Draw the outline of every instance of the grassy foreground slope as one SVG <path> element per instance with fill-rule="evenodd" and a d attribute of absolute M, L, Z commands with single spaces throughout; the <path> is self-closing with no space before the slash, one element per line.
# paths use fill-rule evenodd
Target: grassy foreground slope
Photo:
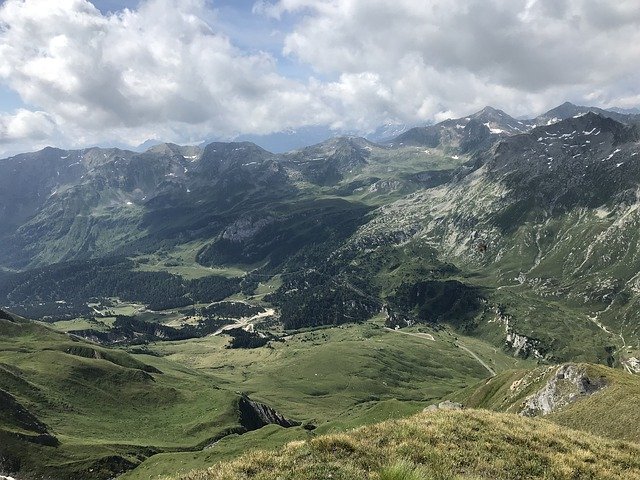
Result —
<path fill-rule="evenodd" d="M 184 480 L 257 480 L 286 479 L 305 480 L 330 478 L 334 480 L 370 479 L 375 480 L 490 479 L 640 479 L 640 445 L 609 440 L 564 428 L 547 421 L 476 410 L 422 413 L 407 419 L 384 422 L 345 433 L 321 436 L 305 442 L 293 442 L 276 452 L 251 452 L 231 462 L 216 465 L 207 470 L 194 472 L 177 478 Z"/>
<path fill-rule="evenodd" d="M 250 449 L 272 449 L 294 441 L 415 414 L 427 405 L 489 376 L 488 368 L 455 343 L 462 341 L 496 371 L 521 367 L 524 363 L 473 339 L 457 339 L 447 330 L 395 332 L 382 327 L 381 318 L 362 324 L 293 332 L 268 347 L 249 349 L 227 349 L 228 337 L 216 336 L 180 341 L 164 341 L 126 350 L 106 348 L 54 330 L 42 324 L 6 314 L 0 318 L 0 471 L 21 478 L 103 480 L 125 472 L 124 479 L 150 479 L 206 467 L 220 461 L 234 458 Z M 237 404 L 238 392 L 247 392 L 252 398 L 273 407 L 287 417 L 316 427 L 312 432 L 302 426 L 287 429 L 273 425 L 243 435 L 231 434 L 241 425 Z"/>

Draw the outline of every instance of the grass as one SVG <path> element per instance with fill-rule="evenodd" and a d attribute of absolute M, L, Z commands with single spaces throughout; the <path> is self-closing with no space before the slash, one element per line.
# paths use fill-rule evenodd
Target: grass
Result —
<path fill-rule="evenodd" d="M 62 444 L 58 449 L 19 445 L 25 455 L 41 464 L 39 473 L 63 472 L 67 478 L 84 478 L 90 468 L 96 468 L 96 459 L 117 456 L 140 466 L 122 476 L 123 480 L 155 479 L 205 469 L 216 462 L 231 461 L 249 450 L 279 448 L 298 441 L 312 446 L 323 435 L 342 435 L 345 430 L 375 423 L 405 418 L 444 397 L 461 398 L 468 405 L 513 411 L 503 405 L 512 382 L 532 372 L 533 362 L 515 359 L 480 340 L 418 325 L 406 331 L 433 334 L 435 341 L 383 330 L 380 317 L 364 324 L 292 332 L 284 342 L 273 342 L 271 347 L 252 350 L 229 350 L 225 336 L 153 344 L 148 347 L 153 355 L 132 354 L 93 346 L 88 353 L 66 337 L 38 324 L 4 325 L 0 337 L 0 363 L 15 370 L 0 370 L 0 388 L 14 392 L 24 406 L 47 424 Z M 638 424 L 634 406 L 639 392 L 627 375 L 615 371 L 605 397 L 594 397 L 594 405 L 548 416 L 554 422 L 576 428 L 584 423 L 590 432 L 633 440 L 629 426 Z M 368 470 L 366 477 L 351 464 L 347 470 L 308 470 L 315 476 L 281 477 L 286 478 L 349 478 L 427 478 L 508 478 L 483 465 L 481 471 L 447 472 L 449 458 L 439 459 L 435 452 L 437 472 L 432 465 L 408 455 L 391 456 Z M 270 405 L 288 417 L 317 426 L 312 432 L 300 427 L 289 429 L 272 426 L 242 436 L 230 435 L 204 451 L 194 448 L 238 422 L 231 403 L 240 390 Z M 486 369 L 455 343 L 464 344 L 500 374 L 489 381 Z M 625 419 L 626 428 L 611 426 L 616 415 Z M 35 387 L 35 391 L 21 386 L 15 372 Z M 145 366 L 159 369 L 163 374 L 143 373 Z M 539 384 L 533 384 L 523 393 L 533 393 Z M 75 346 L 74 355 L 65 352 Z M 522 399 L 512 398 L 512 406 Z M 50 364 L 58 365 L 52 373 Z"/>
<path fill-rule="evenodd" d="M 637 427 L 640 423 L 640 411 L 637 406 L 640 398 L 640 378 L 622 370 L 609 368 L 601 365 L 581 364 L 590 379 L 606 379 L 606 387 L 592 395 L 570 404 L 546 416 L 549 420 L 564 426 L 583 430 L 598 435 L 615 439 L 621 439 L 640 443 L 640 432 Z M 520 370 L 506 371 L 487 381 L 482 381 L 477 385 L 451 395 L 450 398 L 473 408 L 485 408 L 497 411 L 516 413 L 520 411 L 524 399 L 543 388 L 548 380 L 555 374 L 558 366 L 547 366 L 529 370 Z"/>
<path fill-rule="evenodd" d="M 307 441 L 292 442 L 275 452 L 252 451 L 233 461 L 217 464 L 208 469 L 166 478 L 185 480 L 259 480 L 276 479 L 307 480 L 325 478 L 338 480 L 367 479 L 386 480 L 515 479 L 640 479 L 640 445 L 608 440 L 562 427 L 541 419 L 527 419 L 512 415 L 473 410 L 449 412 L 423 413 L 407 419 L 389 421 L 361 428 L 350 432 L 317 437 Z"/>
<path fill-rule="evenodd" d="M 151 354 L 133 354 L 74 340 L 39 323 L 2 321 L 0 328 L 0 388 L 12 394 L 23 407 L 38 418 L 60 442 L 60 447 L 45 447 L 14 439 L 9 432 L 18 427 L 3 425 L 0 429 L 3 448 L 21 459 L 25 469 L 20 473 L 68 478 L 107 478 L 114 474 L 97 465 L 120 459 L 135 465 L 148 458 L 123 478 L 129 479 L 156 478 L 167 473 L 202 468 L 222 459 L 233 458 L 251 448 L 272 448 L 294 440 L 304 440 L 323 433 L 340 432 L 355 426 L 410 416 L 440 398 L 487 376 L 485 369 L 453 344 L 447 333 L 434 333 L 436 342 L 383 330 L 376 322 L 293 333 L 283 342 L 273 342 L 272 347 L 252 350 L 227 350 L 227 336 L 208 337 L 180 342 L 164 342 L 148 345 Z M 248 392 L 252 398 L 269 404 L 288 417 L 318 426 L 312 433 L 301 427 L 286 430 L 275 426 L 250 434 L 225 438 L 210 449 L 200 451 L 201 446 L 238 423 L 234 402 L 238 391 Z M 508 363 L 506 354 L 501 362 Z"/>
<path fill-rule="evenodd" d="M 121 480 L 144 480 L 161 478 L 169 474 L 187 473 L 195 469 L 205 469 L 217 462 L 233 459 L 250 450 L 278 448 L 292 441 L 307 440 L 325 432 L 338 432 L 367 424 L 407 417 L 424 409 L 424 403 L 394 400 L 366 402 L 355 406 L 347 411 L 337 415 L 335 420 L 329 421 L 311 432 L 301 427 L 286 429 L 272 425 L 241 435 L 232 435 L 221 440 L 212 447 L 201 451 L 191 452 L 162 453 L 148 458 L 138 467 L 120 477 Z"/>
<path fill-rule="evenodd" d="M 66 332 L 89 329 L 101 331 L 108 331 L 110 326 L 107 322 L 103 322 L 104 319 L 97 320 L 84 318 L 75 318 L 77 319 L 58 321 L 47 325 L 60 332 Z M 109 318 L 109 323 L 113 323 Z"/>
<path fill-rule="evenodd" d="M 256 299 L 261 299 L 266 295 L 274 293 L 277 289 L 281 287 L 283 282 L 281 275 L 276 275 L 263 282 L 259 282 L 258 286 L 255 291 L 253 297 Z"/>
<path fill-rule="evenodd" d="M 640 399 L 640 378 L 636 375 L 632 375 L 620 370 L 611 369 L 598 365 L 588 365 L 589 376 L 595 377 L 604 376 L 610 384 L 604 390 L 588 398 L 570 405 L 566 408 L 549 416 L 552 421 L 573 428 L 579 428 L 606 437 L 629 440 L 640 443 L 640 431 L 637 427 L 640 423 L 640 411 L 638 407 L 638 399 Z"/>
<path fill-rule="evenodd" d="M 247 392 L 295 418 L 317 420 L 331 418 L 362 402 L 395 399 L 424 402 L 439 398 L 488 375 L 485 369 L 463 351 L 451 344 L 447 335 L 437 336 L 436 342 L 388 332 L 372 322 L 360 325 L 347 325 L 291 335 L 285 342 L 273 342 L 272 347 L 253 350 L 229 350 L 224 348 L 227 342 L 226 337 L 209 337 L 180 342 L 166 342 L 154 344 L 150 347 L 168 360 L 211 373 L 227 388 Z"/>
<path fill-rule="evenodd" d="M 389 466 L 383 468 L 380 472 L 380 480 L 428 480 L 428 473 L 424 468 L 417 466 L 412 462 L 405 460 L 400 460 Z"/>
<path fill-rule="evenodd" d="M 235 278 L 244 276 L 253 267 L 249 266 L 231 266 L 209 267 L 201 265 L 196 262 L 196 256 L 199 251 L 206 243 L 201 241 L 197 241 L 176 246 L 172 251 L 162 251 L 147 255 L 140 256 L 133 259 L 137 264 L 136 269 L 140 271 L 149 271 L 154 272 L 158 271 L 165 272 L 180 276 L 187 280 L 196 279 L 214 275 L 223 276 L 230 278 Z"/>
<path fill-rule="evenodd" d="M 123 480 L 155 479 L 176 471 L 186 472 L 195 468 L 205 468 L 214 462 L 235 457 L 252 448 L 273 448 L 293 440 L 306 440 L 312 435 L 340 432 L 363 425 L 410 416 L 446 395 L 487 376 L 487 371 L 465 352 L 455 346 L 449 334 L 433 332 L 436 342 L 386 331 L 373 321 L 365 324 L 320 329 L 292 334 L 286 342 L 274 342 L 273 347 L 253 350 L 232 350 L 224 348 L 228 340 L 224 337 L 209 337 L 181 342 L 164 342 L 150 345 L 151 349 L 168 361 L 211 374 L 222 389 L 248 392 L 251 397 L 269 404 L 288 417 L 317 426 L 312 434 L 300 427 L 286 430 L 278 427 L 223 440 L 210 449 L 201 452 L 169 453 L 153 456 L 124 476 Z M 495 355 L 489 345 L 477 351 L 482 355 L 490 350 L 496 361 L 495 365 L 514 365 L 515 360 L 500 352 Z"/>
<path fill-rule="evenodd" d="M 441 342 L 447 342 L 452 345 L 459 344 L 467 347 L 477 355 L 496 372 L 500 372 L 520 368 L 531 368 L 535 366 L 536 362 L 530 359 L 526 359 L 507 355 L 500 349 L 489 343 L 478 338 L 460 334 L 449 328 L 442 328 L 437 334 Z M 421 325 L 401 329 L 403 332 L 412 333 L 430 333 L 434 332 L 428 326 Z"/>
<path fill-rule="evenodd" d="M 67 336 L 35 323 L 16 323 L 0 320 L 0 388 L 12 394 L 21 405 L 48 427 L 48 431 L 60 441 L 60 447 L 39 446 L 10 437 L 2 440 L 2 451 L 20 458 L 28 473 L 63 478 L 99 478 L 99 469 L 95 466 L 102 459 L 115 456 L 131 461 L 134 465 L 154 451 L 191 449 L 237 424 L 233 392 L 220 389 L 213 377 L 202 370 L 198 372 L 153 356 L 133 356 L 118 350 L 106 349 L 84 342 L 70 340 Z"/>

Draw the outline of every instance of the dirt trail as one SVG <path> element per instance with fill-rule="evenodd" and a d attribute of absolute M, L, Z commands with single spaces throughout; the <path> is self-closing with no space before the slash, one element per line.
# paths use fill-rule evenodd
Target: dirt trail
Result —
<path fill-rule="evenodd" d="M 491 377 L 496 376 L 496 372 L 476 354 L 471 350 L 469 348 L 458 342 L 455 342 L 455 345 L 460 348 L 466 352 L 471 356 L 490 373 Z M 432 341 L 436 341 L 432 334 L 422 333 L 407 332 L 400 330 L 396 330 L 385 326 L 385 330 L 392 332 L 425 339 Z"/>
<path fill-rule="evenodd" d="M 247 327 L 252 328 L 254 323 L 262 318 L 271 316 L 275 314 L 275 309 L 269 308 L 264 311 L 257 314 L 251 317 L 247 317 L 240 319 L 235 323 L 223 326 L 215 332 L 210 335 L 215 336 L 220 334 L 228 330 L 239 328 L 243 328 Z"/>
<path fill-rule="evenodd" d="M 385 330 L 410 336 L 427 339 L 428 340 L 435 341 L 435 339 L 432 334 L 422 333 L 407 332 L 400 330 L 396 330 L 385 326 Z"/>
<path fill-rule="evenodd" d="M 491 374 L 491 377 L 496 376 L 496 372 L 475 353 L 465 346 L 458 342 L 454 344 L 468 353 Z"/>

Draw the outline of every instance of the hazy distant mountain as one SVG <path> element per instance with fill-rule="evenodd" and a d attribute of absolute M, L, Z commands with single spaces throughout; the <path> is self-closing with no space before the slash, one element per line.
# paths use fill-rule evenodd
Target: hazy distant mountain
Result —
<path fill-rule="evenodd" d="M 348 130 L 333 130 L 326 126 L 308 126 L 295 129 L 263 135 L 247 134 L 236 137 L 233 141 L 240 142 L 252 142 L 273 153 L 283 153 L 320 143 L 328 139 L 344 136 L 358 136 L 357 132 L 353 132 Z M 378 127 L 371 133 L 366 135 L 367 139 L 373 142 L 383 142 L 391 139 L 407 130 L 409 128 L 406 124 L 392 123 L 388 123 Z"/>
<path fill-rule="evenodd" d="M 301 148 L 313 144 L 318 143 L 329 138 L 340 135 L 326 126 L 308 126 L 281 132 L 263 135 L 241 135 L 235 138 L 234 141 L 241 142 L 251 142 L 256 144 L 269 151 L 276 153 L 281 153 Z"/>
<path fill-rule="evenodd" d="M 576 116 L 585 114 L 589 112 L 593 112 L 605 117 L 611 118 L 619 122 L 626 123 L 637 122 L 639 118 L 631 111 L 621 111 L 614 109 L 604 109 L 596 107 L 580 106 L 567 102 L 562 104 L 537 117 L 530 121 L 538 125 L 547 125 Z"/>
<path fill-rule="evenodd" d="M 149 139 L 147 140 L 136 147 L 131 150 L 133 150 L 139 152 L 143 152 L 154 146 L 164 143 L 162 141 L 155 139 Z"/>
<path fill-rule="evenodd" d="M 640 108 L 626 108 L 612 107 L 606 110 L 610 110 L 609 111 L 627 115 L 640 115 Z"/>
<path fill-rule="evenodd" d="M 400 135 L 408 130 L 413 127 L 409 125 L 402 123 L 388 123 L 378 127 L 376 130 L 369 134 L 365 135 L 365 138 L 372 142 L 381 143 L 385 143 Z"/>

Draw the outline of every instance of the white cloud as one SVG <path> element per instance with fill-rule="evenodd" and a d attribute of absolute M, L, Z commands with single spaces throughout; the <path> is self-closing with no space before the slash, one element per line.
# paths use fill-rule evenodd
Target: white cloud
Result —
<path fill-rule="evenodd" d="M 4 114 L 0 115 L 0 144 L 15 143 L 27 140 L 43 140 L 51 137 L 56 132 L 55 123 L 51 117 L 46 113 L 40 111 L 34 112 L 24 109 L 19 109 L 13 114 Z"/>
<path fill-rule="evenodd" d="M 415 122 L 466 114 L 489 103 L 517 116 L 543 110 L 567 99 L 601 105 L 636 106 L 640 95 L 640 3 L 636 0 L 362 0 L 288 0 L 256 2 L 252 11 L 284 30 L 282 49 L 286 62 L 265 52 L 240 50 L 222 31 L 226 31 L 209 0 L 144 0 L 137 9 L 104 15 L 86 0 L 5 0 L 0 7 L 0 81 L 17 91 L 26 104 L 33 107 L 28 124 L 44 121 L 23 136 L 62 138 L 75 145 L 111 140 L 134 144 L 151 137 L 175 141 L 194 141 L 210 135 L 229 136 L 239 133 L 267 133 L 293 127 L 322 124 L 345 129 L 367 131 L 387 121 Z M 299 72 L 312 71 L 315 78 L 303 79 L 294 73 L 298 61 Z M 5 114 L 1 123 L 6 133 L 10 116 Z"/>
<path fill-rule="evenodd" d="M 551 106 L 567 99 L 590 99 L 603 105 L 638 95 L 640 52 L 640 3 L 636 0 L 607 1 L 603 0 L 335 0 L 282 0 L 271 4 L 261 3 L 260 10 L 272 15 L 299 12 L 301 20 L 285 40 L 284 53 L 312 65 L 319 73 L 349 79 L 353 76 L 377 75 L 377 82 L 390 89 L 398 114 L 408 119 L 427 118 L 444 109 L 459 113 L 491 103 L 519 114 L 529 113 L 531 108 Z"/>
<path fill-rule="evenodd" d="M 166 134 L 174 130 L 172 137 L 192 131 L 201 136 L 207 133 L 222 135 L 244 131 L 267 132 L 287 126 L 312 122 L 323 116 L 323 106 L 311 97 L 306 86 L 278 75 L 275 60 L 265 53 L 246 54 L 233 46 L 226 36 L 216 33 L 214 12 L 206 8 L 204 0 L 148 0 L 136 11 L 126 10 L 115 15 L 104 16 L 86 0 L 28 0 L 7 0 L 0 10 L 0 77 L 28 103 L 49 112 L 65 132 L 74 132 L 73 138 L 123 134 L 136 137 L 150 130 Z"/>

